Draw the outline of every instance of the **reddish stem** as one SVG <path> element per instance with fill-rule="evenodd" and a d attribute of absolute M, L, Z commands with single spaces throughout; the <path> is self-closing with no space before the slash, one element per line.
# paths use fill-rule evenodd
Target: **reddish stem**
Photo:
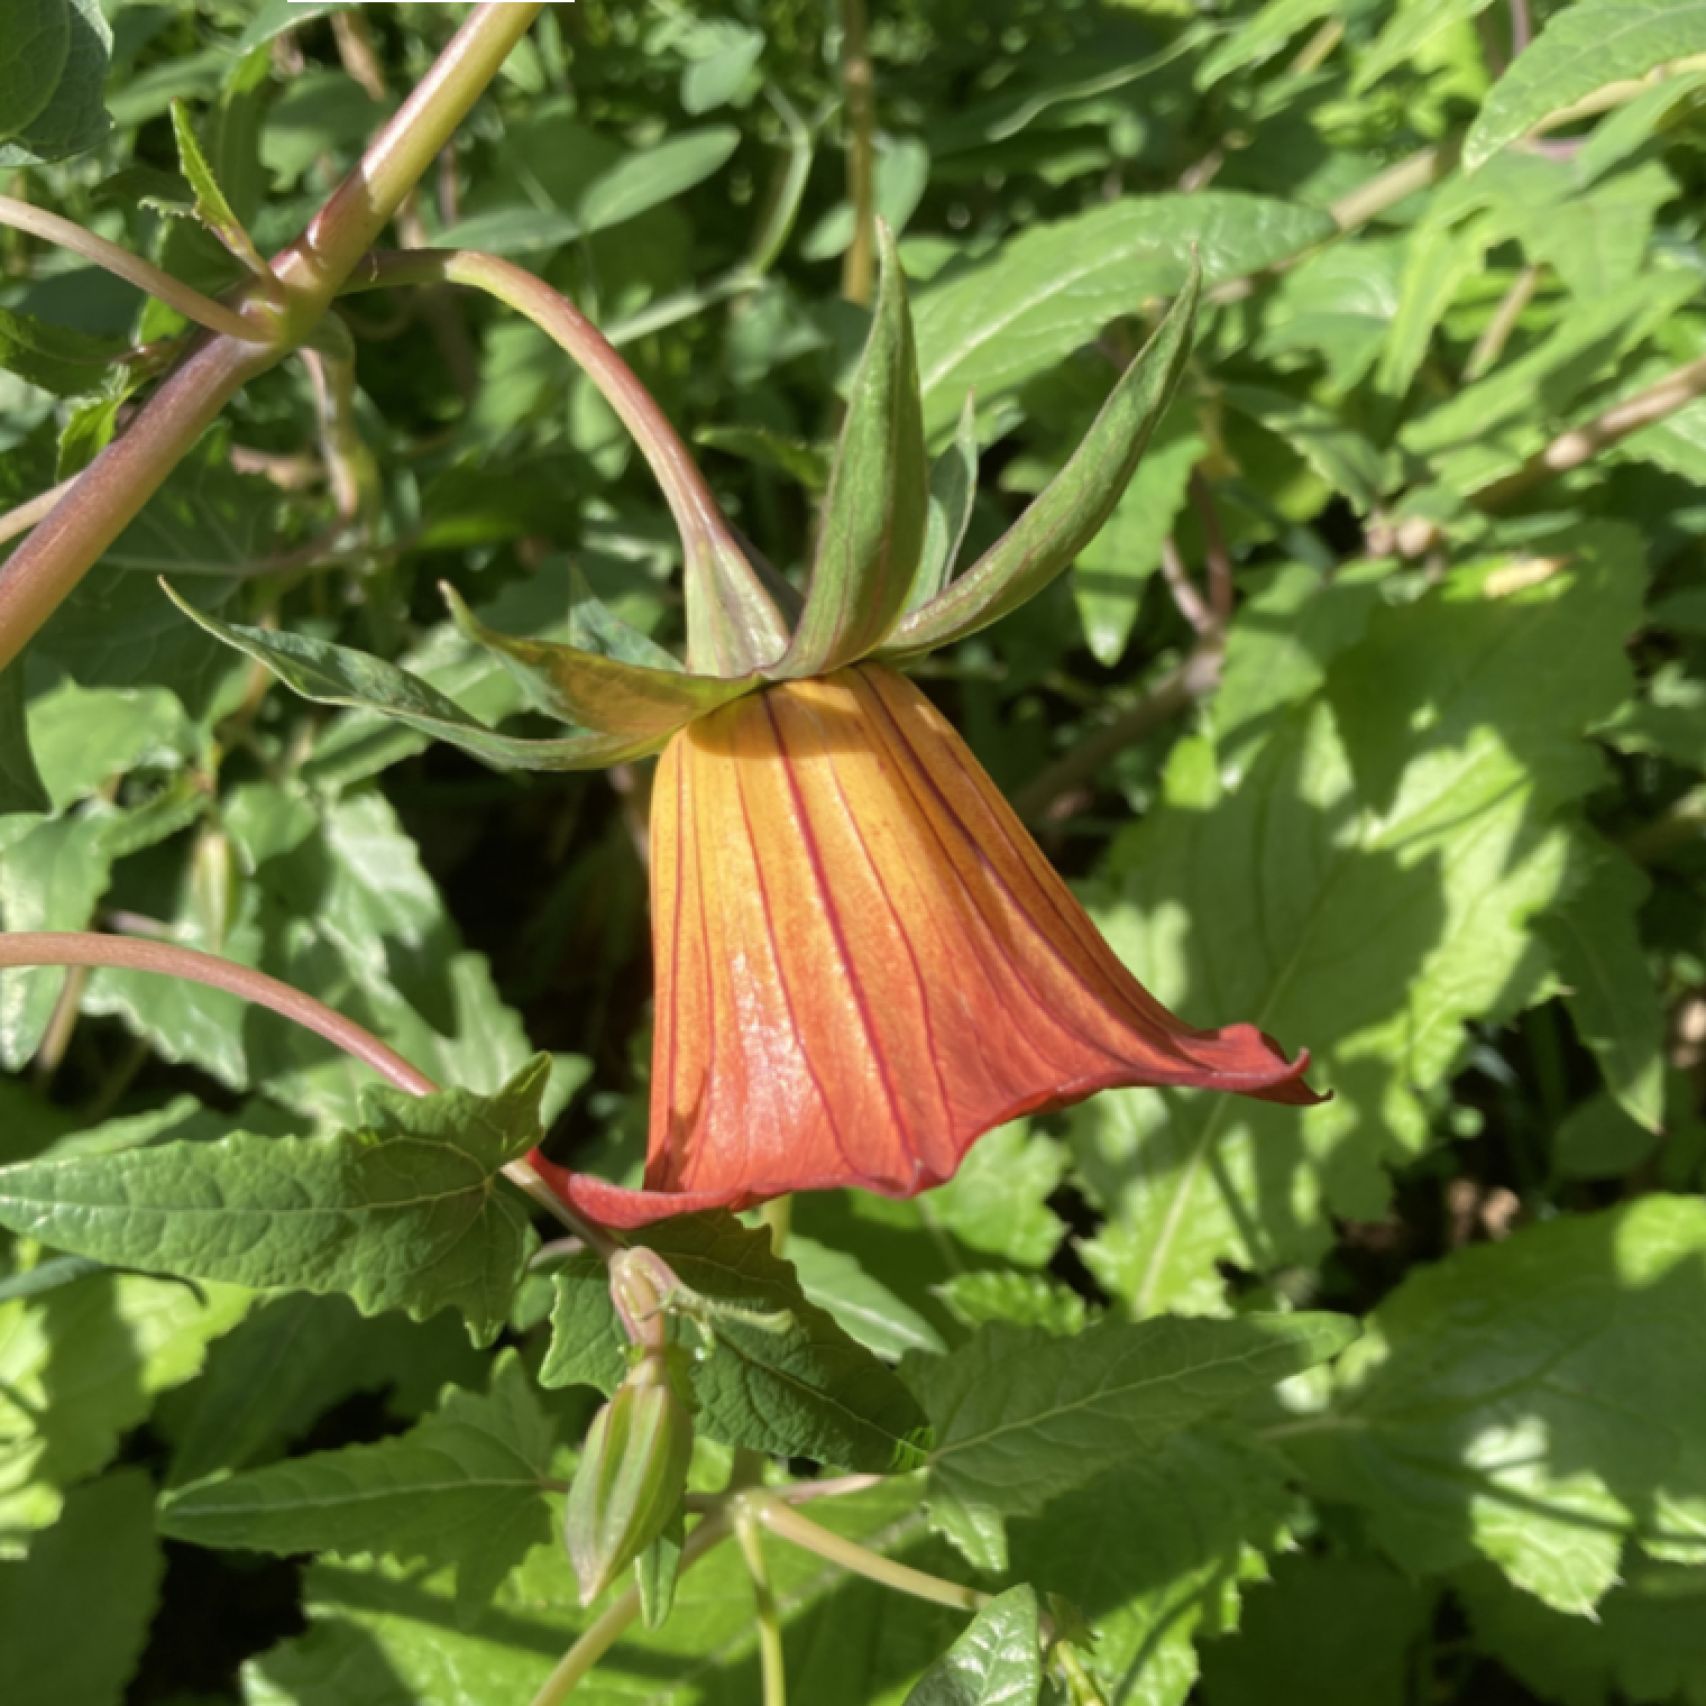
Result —
<path fill-rule="evenodd" d="M 0 968 L 45 967 L 108 967 L 174 977 L 212 987 L 271 1010 L 318 1035 L 363 1062 L 400 1089 L 416 1095 L 432 1095 L 439 1087 L 410 1063 L 355 1022 L 294 987 L 251 968 L 195 950 L 160 941 L 86 932 L 0 932 Z"/>

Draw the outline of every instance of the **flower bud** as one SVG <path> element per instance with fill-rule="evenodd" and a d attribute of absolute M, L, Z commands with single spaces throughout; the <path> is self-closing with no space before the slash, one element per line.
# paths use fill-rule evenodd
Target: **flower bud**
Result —
<path fill-rule="evenodd" d="M 681 1503 L 693 1447 L 693 1419 L 671 1361 L 679 1352 L 645 1355 L 594 1418 L 568 1495 L 564 1535 L 585 1606 L 598 1596 L 644 1548 L 657 1538 Z"/>

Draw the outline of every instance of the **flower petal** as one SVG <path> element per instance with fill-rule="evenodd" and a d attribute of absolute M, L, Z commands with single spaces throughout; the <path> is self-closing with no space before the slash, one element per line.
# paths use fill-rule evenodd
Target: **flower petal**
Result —
<path fill-rule="evenodd" d="M 881 666 L 860 666 L 828 677 L 783 684 L 719 710 L 675 736 L 660 762 L 653 802 L 653 901 L 658 1003 L 646 1190 L 632 1193 L 576 1176 L 565 1192 L 589 1216 L 620 1227 L 713 1206 L 740 1208 L 792 1190 L 857 1186 L 905 1196 L 946 1180 L 980 1133 L 1024 1113 L 1061 1107 L 1118 1085 L 1195 1085 L 1299 1104 L 1320 1100 L 1301 1080 L 1307 1055 L 1288 1063 L 1273 1042 L 1249 1024 L 1209 1032 L 1185 1025 L 1148 995 L 1118 960 L 957 735 L 915 687 Z"/>

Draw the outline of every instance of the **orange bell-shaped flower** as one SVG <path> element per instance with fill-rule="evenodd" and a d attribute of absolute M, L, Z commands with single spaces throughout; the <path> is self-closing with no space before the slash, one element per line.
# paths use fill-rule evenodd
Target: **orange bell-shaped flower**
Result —
<path fill-rule="evenodd" d="M 1182 1023 L 1152 998 L 1120 963 L 957 734 L 908 680 L 870 664 L 769 687 L 706 715 L 674 735 L 659 764 L 652 809 L 652 882 L 657 1008 L 646 1189 L 628 1191 L 536 1158 L 568 1200 L 595 1221 L 622 1228 L 705 1207 L 741 1208 L 795 1190 L 855 1186 L 904 1197 L 945 1181 L 980 1134 L 1021 1114 L 1057 1109 L 1114 1086 L 1199 1086 L 1303 1105 L 1320 1099 L 1301 1080 L 1308 1055 L 1288 1063 L 1275 1043 L 1249 1024 L 1205 1032 Z"/>

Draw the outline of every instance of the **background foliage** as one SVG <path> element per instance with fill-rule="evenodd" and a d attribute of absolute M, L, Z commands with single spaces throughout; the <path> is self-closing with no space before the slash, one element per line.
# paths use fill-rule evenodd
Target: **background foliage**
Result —
<path fill-rule="evenodd" d="M 1333 1102 L 1311 1111 L 1141 1090 L 985 1139 L 952 1186 L 914 1201 L 803 1198 L 784 1264 L 730 1222 L 684 1222 L 651 1235 L 699 1289 L 792 1325 L 726 1330 L 698 1370 L 700 1487 L 742 1446 L 886 1477 L 823 1520 L 920 1569 L 1012 1589 L 977 1624 L 773 1548 L 793 1689 L 816 1706 L 1037 1697 L 1032 1588 L 1068 1600 L 1097 1633 L 1088 1661 L 1111 1702 L 1706 1702 L 1706 908 L 1703 904 L 1706 8 L 1699 0 L 1266 0 L 875 0 L 876 194 L 912 280 L 927 432 L 940 450 L 975 393 L 975 549 L 1057 468 L 1199 248 L 1208 301 L 1184 388 L 1108 529 L 1043 600 L 919 671 L 1150 989 L 1197 1022 L 1249 1019 L 1314 1055 Z M 643 768 L 602 777 L 508 777 L 371 715 L 305 706 L 173 610 L 155 574 L 208 613 L 342 641 L 406 663 L 485 721 L 550 728 L 445 619 L 442 578 L 498 629 L 561 638 L 602 604 L 662 643 L 680 637 L 675 536 L 616 419 L 536 329 L 482 301 L 425 291 L 351 303 L 359 390 L 328 426 L 295 365 L 252 384 L 0 684 L 0 922 L 163 935 L 275 973 L 352 1015 L 454 1092 L 427 1105 L 367 1089 L 355 1064 L 224 994 L 106 970 L 0 979 L 0 1546 L 0 1694 L 13 1706 L 523 1703 L 587 1620 L 553 1531 L 572 1448 L 621 1363 L 599 1272 L 527 1270 L 539 1237 L 494 1174 L 548 1129 L 556 1155 L 615 1178 L 638 1172 L 648 1035 Z M 841 298 L 848 206 L 838 20 L 817 0 L 587 0 L 547 9 L 403 220 L 405 238 L 513 255 L 598 320 L 693 442 L 737 523 L 784 571 L 802 567 L 863 312 Z M 213 175 L 264 251 L 292 238 L 448 34 L 462 7 L 8 0 L 0 73 L 0 189 L 65 213 L 216 294 L 237 268 L 188 212 L 169 102 L 184 100 Z M 124 419 L 178 316 L 75 258 L 0 228 L 0 501 L 19 503 L 84 467 Z M 581 1697 L 705 1705 L 758 1697 L 749 1587 L 727 1547 L 684 1578 L 669 1622 L 625 1637 Z M 434 1196 L 386 1194 L 399 1144 Z M 187 1213 L 210 1178 L 226 1217 Z"/>

